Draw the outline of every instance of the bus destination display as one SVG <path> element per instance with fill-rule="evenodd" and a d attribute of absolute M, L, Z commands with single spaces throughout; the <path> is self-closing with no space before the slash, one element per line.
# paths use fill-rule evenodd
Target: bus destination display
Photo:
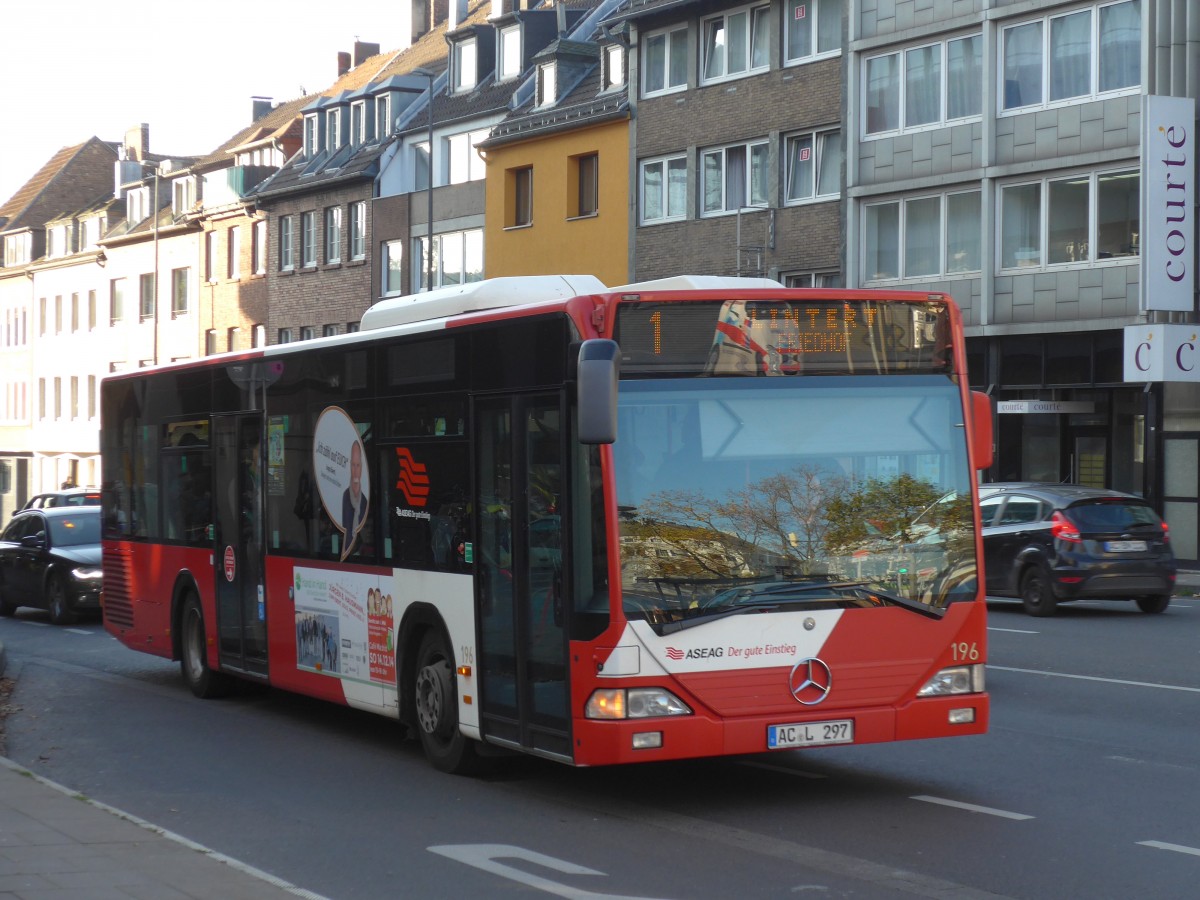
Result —
<path fill-rule="evenodd" d="M 614 336 L 621 348 L 623 373 L 732 375 L 875 374 L 890 372 L 945 372 L 949 363 L 949 315 L 944 303 L 933 301 L 830 300 L 802 301 L 785 299 L 764 301 L 624 302 L 618 309 Z"/>

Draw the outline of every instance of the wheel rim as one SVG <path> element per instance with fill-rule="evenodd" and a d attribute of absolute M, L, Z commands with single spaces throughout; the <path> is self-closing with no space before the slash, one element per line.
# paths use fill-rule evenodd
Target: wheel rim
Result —
<path fill-rule="evenodd" d="M 55 577 L 49 586 L 50 602 L 50 610 L 53 617 L 57 619 L 61 619 L 65 617 L 67 613 L 64 590 L 60 581 Z"/>
<path fill-rule="evenodd" d="M 446 687 L 448 683 L 449 667 L 445 660 L 437 660 L 419 670 L 416 682 L 416 710 L 419 725 L 426 734 L 436 735 L 444 729 L 445 721 Z"/>
<path fill-rule="evenodd" d="M 185 613 L 184 630 L 184 653 L 188 676 L 193 681 L 199 679 L 203 674 L 204 669 L 202 620 L 198 612 L 192 608 Z"/>

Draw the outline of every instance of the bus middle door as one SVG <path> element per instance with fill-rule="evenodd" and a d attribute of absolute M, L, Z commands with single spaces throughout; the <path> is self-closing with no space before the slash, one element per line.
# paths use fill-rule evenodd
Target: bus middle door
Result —
<path fill-rule="evenodd" d="M 569 758 L 571 749 L 565 615 L 571 606 L 563 594 L 568 588 L 561 548 L 568 546 L 562 530 L 565 520 L 564 415 L 558 394 L 479 399 L 475 404 L 476 507 L 478 523 L 475 555 L 480 632 L 481 724 L 485 735 L 533 751 Z"/>
<path fill-rule="evenodd" d="M 267 645 L 263 549 L 263 419 L 260 413 L 214 416 L 212 422 L 215 453 L 214 488 L 216 516 L 215 551 L 214 555 L 220 659 L 222 667 L 253 675 L 267 676 Z"/>

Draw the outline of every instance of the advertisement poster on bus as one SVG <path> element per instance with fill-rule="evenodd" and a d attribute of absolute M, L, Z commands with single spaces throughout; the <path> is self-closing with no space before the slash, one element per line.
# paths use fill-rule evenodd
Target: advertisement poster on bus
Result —
<path fill-rule="evenodd" d="M 392 596 L 384 591 L 379 576 L 334 570 L 297 567 L 294 571 L 294 590 L 298 668 L 332 676 L 389 685 L 395 685 L 394 610 Z"/>
<path fill-rule="evenodd" d="M 319 417 L 314 430 L 313 463 L 319 495 L 326 512 L 335 526 L 342 534 L 340 557 L 344 561 L 350 554 L 367 518 L 371 490 L 369 468 L 364 463 L 364 447 L 357 427 L 353 419 L 341 407 L 331 406 L 323 410 Z"/>

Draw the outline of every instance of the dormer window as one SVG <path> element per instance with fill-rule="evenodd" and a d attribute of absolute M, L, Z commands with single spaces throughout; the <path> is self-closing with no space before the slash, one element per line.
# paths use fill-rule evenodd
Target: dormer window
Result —
<path fill-rule="evenodd" d="M 454 92 L 469 91 L 475 87 L 477 76 L 477 50 L 475 38 L 471 38 L 455 43 L 453 61 L 453 88 Z"/>
<path fill-rule="evenodd" d="M 46 254 L 48 258 L 64 256 L 72 252 L 70 244 L 70 226 L 66 224 L 59 224 L 47 228 L 47 237 Z"/>
<path fill-rule="evenodd" d="M 365 144 L 368 139 L 368 120 L 365 101 L 357 101 L 351 105 L 351 142 L 355 147 Z"/>
<path fill-rule="evenodd" d="M 177 179 L 172 183 L 172 208 L 174 215 L 179 216 L 185 214 L 195 205 L 196 197 L 195 181 L 194 177 L 189 176 Z"/>
<path fill-rule="evenodd" d="M 376 127 L 375 134 L 378 139 L 383 139 L 391 134 L 391 106 L 390 97 L 386 95 L 382 95 L 375 98 Z"/>
<path fill-rule="evenodd" d="M 79 250 L 82 251 L 93 249 L 98 241 L 102 225 L 102 217 L 96 216 L 81 221 L 79 224 Z"/>
<path fill-rule="evenodd" d="M 501 30 L 499 34 L 499 62 L 497 66 L 497 78 L 501 81 L 508 80 L 518 77 L 522 70 L 521 43 L 521 30 L 520 25 L 512 25 Z"/>
<path fill-rule="evenodd" d="M 305 117 L 304 124 L 304 151 L 306 158 L 311 159 L 316 156 L 319 151 L 319 123 L 317 114 L 312 114 Z"/>
<path fill-rule="evenodd" d="M 147 217 L 149 209 L 149 188 L 141 187 L 129 191 L 126 198 L 127 213 L 126 217 L 129 224 L 133 225 L 142 221 Z"/>
<path fill-rule="evenodd" d="M 604 90 L 610 90 L 622 86 L 625 82 L 624 59 L 623 48 L 619 45 L 613 44 L 605 47 L 603 51 L 603 64 L 602 81 Z"/>
<path fill-rule="evenodd" d="M 4 238 L 4 265 L 8 267 L 26 264 L 30 262 L 32 242 L 32 234 L 27 232 L 22 234 L 9 235 Z"/>
<path fill-rule="evenodd" d="M 327 123 L 327 137 L 326 146 L 331 153 L 342 145 L 341 133 L 342 109 L 330 109 L 326 115 Z"/>
<path fill-rule="evenodd" d="M 556 76 L 556 63 L 550 62 L 538 65 L 537 86 L 538 106 L 545 106 L 554 104 L 557 99 Z"/>

